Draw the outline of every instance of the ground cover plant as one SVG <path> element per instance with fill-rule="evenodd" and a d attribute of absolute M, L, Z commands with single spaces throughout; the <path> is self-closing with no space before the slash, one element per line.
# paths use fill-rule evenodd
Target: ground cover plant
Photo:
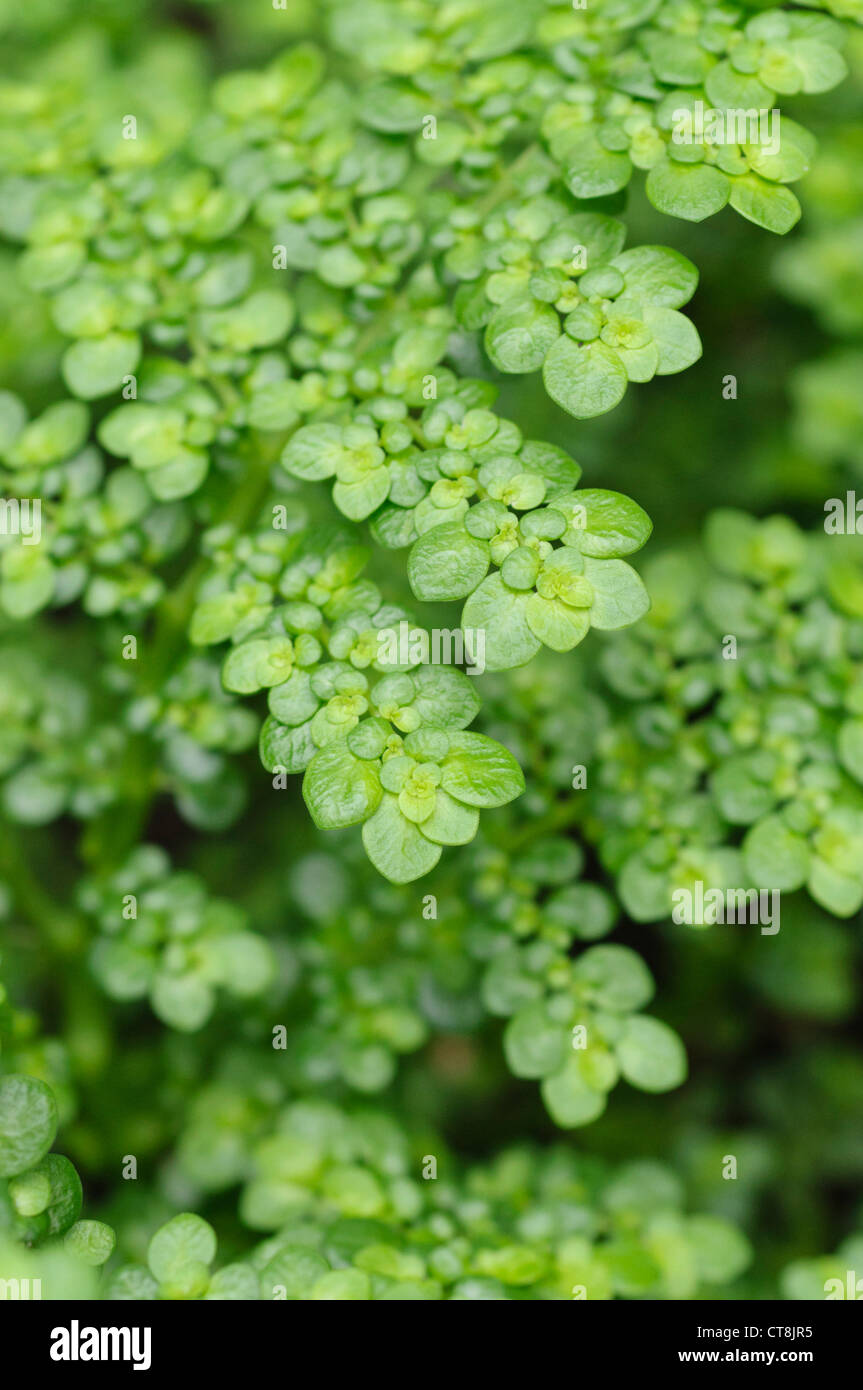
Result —
<path fill-rule="evenodd" d="M 13 5 L 0 3 L 7 64 L 0 91 L 0 942 L 0 1279 L 8 1296 L 128 1300 L 530 1300 L 856 1297 L 863 1219 L 859 1025 L 863 838 L 863 549 L 859 535 L 863 44 L 857 0 L 775 6 L 682 0 L 369 0 Z"/>

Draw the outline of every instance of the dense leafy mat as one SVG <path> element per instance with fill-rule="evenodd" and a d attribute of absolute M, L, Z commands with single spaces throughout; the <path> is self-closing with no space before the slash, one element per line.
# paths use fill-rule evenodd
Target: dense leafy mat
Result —
<path fill-rule="evenodd" d="M 488 1299 L 817 1297 L 860 1262 L 860 1057 L 854 1046 L 863 879 L 863 564 L 852 485 L 860 470 L 862 44 L 855 0 L 770 7 L 685 0 L 451 0 L 341 0 L 250 8 L 231 1 L 185 6 L 58 3 L 0 10 L 10 69 L 0 84 L 0 360 L 7 389 L 0 392 L 0 907 L 5 925 L 0 996 L 0 1279 L 42 1281 L 43 1297 L 131 1299 Z M 779 895 L 775 930 L 677 917 L 680 893 Z M 776 117 L 782 136 L 718 141 L 693 132 L 705 111 Z"/>

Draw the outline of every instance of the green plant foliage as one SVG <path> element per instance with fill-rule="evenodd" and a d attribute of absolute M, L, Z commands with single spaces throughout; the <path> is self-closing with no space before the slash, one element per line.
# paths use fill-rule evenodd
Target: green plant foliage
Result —
<path fill-rule="evenodd" d="M 863 911 L 863 568 L 853 482 L 861 473 L 863 47 L 858 0 L 715 5 L 701 0 L 292 0 L 283 8 L 238 0 L 0 1 L 0 446 L 0 1296 L 113 1301 L 292 1301 L 821 1299 L 860 1262 L 860 918 Z M 679 916 L 679 899 L 714 893 L 777 901 L 761 925 Z"/>
<path fill-rule="evenodd" d="M 782 1291 L 785 1298 L 793 1300 L 836 1299 L 859 1299 L 856 1270 L 859 1266 L 863 1245 L 858 1232 L 844 1240 L 835 1255 L 799 1260 L 788 1265 L 782 1275 Z M 849 1270 L 853 1272 L 849 1281 Z"/>
<path fill-rule="evenodd" d="M 81 908 L 103 931 L 92 947 L 92 972 L 110 997 L 124 1002 L 148 997 L 155 1014 L 167 1025 L 188 1032 L 201 1027 L 211 1015 L 219 988 L 243 1000 L 261 993 L 271 981 L 275 964 L 268 944 L 247 928 L 243 912 L 230 902 L 209 899 L 204 885 L 194 875 L 172 872 L 167 854 L 155 846 L 141 845 L 110 879 L 82 879 L 78 895 Z"/>
<path fill-rule="evenodd" d="M 697 283 L 697 270 L 685 257 L 666 247 L 639 246 L 624 252 L 625 227 L 619 220 L 593 212 L 570 213 L 565 202 L 547 196 L 498 208 L 485 222 L 457 240 L 444 257 L 447 268 L 466 283 L 456 298 L 456 310 L 466 328 L 485 326 L 484 345 L 492 364 L 503 373 L 522 373 L 541 369 L 548 394 L 571 415 L 581 418 L 602 414 L 620 403 L 629 381 L 641 382 L 685 369 L 701 355 L 701 344 L 693 325 L 676 311 L 691 298 Z"/>
<path fill-rule="evenodd" d="M 674 892 L 702 880 L 708 887 L 792 891 L 805 887 L 819 905 L 842 918 L 856 914 L 863 902 L 863 803 L 858 704 L 863 609 L 859 550 L 828 534 L 808 536 L 778 515 L 759 523 L 736 511 L 711 516 L 704 537 L 705 564 L 671 552 L 658 560 L 651 576 L 654 608 L 633 639 L 609 643 L 600 660 L 603 687 L 630 704 L 633 715 L 611 720 L 594 747 L 601 760 L 593 790 L 585 798 L 585 829 L 616 879 L 623 903 L 635 920 L 654 920 L 671 915 Z"/>
<path fill-rule="evenodd" d="M 315 824 L 325 830 L 363 823 L 363 842 L 372 862 L 392 882 L 409 882 L 435 867 L 443 845 L 464 843 L 476 833 L 479 809 L 504 805 L 524 789 L 523 775 L 509 751 L 482 734 L 466 732 L 480 705 L 469 677 L 455 667 L 422 664 L 429 636 L 413 626 L 402 608 L 385 604 L 377 586 L 358 577 L 367 561 L 363 549 L 334 540 L 328 547 L 297 532 L 282 544 L 273 530 L 260 532 L 235 549 L 233 535 L 226 528 L 210 537 L 215 563 L 190 620 L 192 643 L 207 646 L 231 638 L 234 644 L 221 669 L 225 689 L 250 695 L 266 688 L 269 714 L 261 729 L 260 750 L 264 766 L 277 777 L 304 771 L 303 794 Z M 405 629 L 404 651 L 399 651 L 398 628 Z"/>
<path fill-rule="evenodd" d="M 0 1077 L 0 1276 L 15 1280 L 38 1278 L 44 1272 L 53 1296 L 61 1296 L 64 1289 L 80 1297 L 91 1284 L 88 1271 L 110 1259 L 116 1237 L 110 1227 L 99 1221 L 79 1220 L 82 1204 L 82 1185 L 77 1172 L 68 1158 L 50 1151 L 57 1128 L 58 1108 L 49 1086 L 35 1078 L 11 1073 Z M 20 1253 L 20 1245 L 40 1252 L 33 1261 Z"/>
<path fill-rule="evenodd" d="M 774 279 L 785 296 L 811 310 L 824 330 L 839 340 L 824 352 L 796 367 L 789 384 L 795 410 L 794 439 L 809 456 L 828 469 L 850 467 L 858 478 L 863 464 L 860 447 L 859 375 L 863 364 L 860 342 L 863 325 L 863 285 L 857 253 L 863 213 L 863 183 L 860 178 L 858 155 L 863 147 L 863 127 L 858 119 L 830 130 L 816 176 L 813 172 L 811 195 L 812 224 L 796 246 L 785 247 L 775 264 Z"/>
<path fill-rule="evenodd" d="M 618 23 L 534 5 L 514 24 L 498 8 L 480 24 L 444 31 L 448 58 L 429 89 L 420 77 L 431 40 L 393 4 L 376 4 L 358 32 L 344 4 L 327 10 L 334 53 L 358 51 L 371 76 L 353 91 L 328 73 L 324 52 L 309 43 L 286 49 L 260 74 L 234 71 L 215 82 L 209 111 L 187 129 L 151 109 L 123 118 L 111 138 L 102 120 L 85 119 L 72 148 L 57 102 L 45 101 L 25 140 L 9 141 L 5 185 L 22 212 L 7 234 L 25 244 L 20 273 L 29 289 L 50 296 L 53 324 L 71 342 L 60 363 L 65 384 L 80 400 L 52 404 L 33 420 L 18 396 L 3 397 L 1 458 L 16 494 L 46 493 L 47 546 L 13 546 L 2 556 L 0 601 L 15 619 L 80 597 L 90 613 L 137 612 L 158 603 L 164 589 L 150 572 L 184 545 L 189 533 L 188 500 L 243 459 L 248 477 L 241 508 L 253 517 L 271 480 L 260 456 L 305 482 L 334 478 L 334 504 L 353 523 L 369 519 L 379 543 L 411 547 L 407 573 L 420 600 L 467 598 L 462 624 L 487 633 L 491 670 L 525 663 L 544 645 L 569 652 L 588 632 L 634 623 L 649 605 L 641 582 L 623 558 L 646 540 L 650 525 L 634 504 L 608 491 L 573 497 L 579 467 L 559 449 L 525 440 L 517 426 L 491 413 L 488 384 L 458 377 L 446 363 L 457 321 L 483 334 L 490 361 L 505 373 L 541 369 L 550 396 L 573 415 L 593 416 L 617 405 L 628 383 L 683 370 L 702 352 L 697 332 L 678 311 L 694 291 L 698 272 L 679 252 L 656 245 L 623 249 L 625 224 L 572 203 L 617 192 L 636 166 L 649 169 L 648 192 L 660 210 L 698 218 L 726 201 L 775 230 L 786 230 L 784 180 L 805 173 L 813 142 L 792 122 L 774 167 L 737 148 L 677 140 L 675 103 L 706 99 L 722 107 L 829 89 L 844 76 L 841 25 L 822 17 L 768 11 L 737 30 L 733 11 L 677 34 L 683 11 L 649 21 L 625 58 Z M 384 871 L 402 882 L 434 867 L 437 843 L 467 834 L 467 815 L 437 811 L 430 836 L 415 828 L 426 820 L 344 751 L 353 789 L 339 809 L 328 804 L 320 757 L 304 783 L 313 817 L 322 827 L 366 821 L 365 844 Z M 296 654 L 267 620 L 263 559 L 221 611 L 212 592 L 191 622 L 194 644 L 249 637 L 222 674 L 227 689 L 245 694 L 272 687 Z M 296 721 L 287 735 L 264 734 L 264 763 L 305 767 L 312 731 Z M 574 104 L 567 86 L 597 42 L 608 58 L 608 84 L 585 84 Z M 506 84 L 507 53 L 530 41 L 538 59 Z M 516 131 L 523 149 L 500 184 L 497 166 Z M 89 445 L 90 401 L 112 399 Z M 705 182 L 720 192 L 693 208 L 690 190 Z M 328 198 L 306 192 L 309 179 L 333 181 Z M 620 542 L 590 531 L 594 509 Z M 295 666 L 307 673 L 314 645 L 304 640 Z M 466 803 L 497 805 L 501 795 L 487 790 Z M 472 74 L 463 95 L 451 82 L 466 67 Z M 489 59 L 489 78 L 482 84 L 472 65 Z M 625 12 L 624 29 L 651 16 Z M 267 160 L 264 139 L 276 141 L 277 157 Z M 236 497 L 222 512 L 235 526 Z M 466 282 L 449 303 L 452 278 Z M 360 690 L 329 697 L 365 700 Z"/>
<path fill-rule="evenodd" d="M 275 1232 L 252 1250 L 248 1263 L 229 1265 L 210 1278 L 208 1268 L 216 1249 L 213 1229 L 194 1215 L 178 1215 L 156 1233 L 148 1248 L 149 1274 L 143 1267 L 122 1269 L 108 1286 L 107 1298 L 187 1297 L 294 1300 L 475 1300 L 693 1296 L 697 1288 L 726 1283 L 739 1275 L 752 1258 L 746 1241 L 729 1223 L 712 1216 L 687 1216 L 681 1209 L 681 1190 L 672 1173 L 659 1164 L 632 1164 L 610 1173 L 593 1160 L 578 1161 L 565 1149 L 551 1149 L 543 1157 L 527 1148 L 506 1150 L 489 1167 L 458 1171 L 444 1152 L 413 1159 L 411 1142 L 388 1115 L 373 1111 L 345 1112 L 322 1102 L 299 1101 L 282 1108 L 249 1154 L 250 1177 L 241 1197 L 241 1214 L 252 1231 Z M 441 1164 L 435 1180 L 425 1184 L 412 1175 L 418 1165 Z"/>
<path fill-rule="evenodd" d="M 292 897 L 309 921 L 297 945 L 300 961 L 314 978 L 337 979 L 340 994 L 351 1003 L 346 1016 L 334 1016 L 328 1002 L 312 1002 L 293 1082 L 303 1084 L 312 1074 L 336 1076 L 361 1092 L 379 1091 L 393 1079 L 398 1053 L 412 1053 L 426 1042 L 437 1025 L 477 1034 L 492 1019 L 507 1019 L 501 1040 L 504 1058 L 514 1077 L 541 1082 L 542 1099 L 555 1122 L 566 1129 L 590 1123 L 604 1111 L 609 1094 L 622 1077 L 638 1089 L 661 1091 L 678 1086 L 686 1076 L 685 1053 L 678 1037 L 667 1025 L 639 1012 L 653 999 L 654 981 L 638 953 L 620 944 L 594 944 L 613 929 L 619 909 L 607 890 L 579 879 L 584 858 L 570 841 L 554 836 L 512 855 L 506 834 L 494 845 L 478 841 L 454 859 L 448 880 L 437 874 L 437 912 L 446 929 L 430 924 L 422 931 L 406 917 L 403 899 L 356 869 L 351 879 L 323 855 L 300 861 L 292 877 Z M 334 884 L 332 901 L 320 905 L 314 886 L 322 876 Z M 644 1065 L 630 1065 L 636 1049 Z"/>

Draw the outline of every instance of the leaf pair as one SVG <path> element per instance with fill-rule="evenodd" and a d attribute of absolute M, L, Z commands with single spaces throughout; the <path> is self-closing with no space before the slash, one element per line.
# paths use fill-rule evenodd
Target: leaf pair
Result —
<path fill-rule="evenodd" d="M 485 347 L 494 365 L 506 373 L 542 370 L 545 387 L 552 399 L 577 419 L 604 414 L 620 403 L 629 382 L 647 382 L 654 376 L 681 372 L 701 356 L 700 340 L 691 322 L 676 310 L 691 297 L 697 283 L 697 272 L 688 260 L 668 248 L 644 246 L 611 257 L 602 253 L 597 263 L 588 259 L 586 273 L 555 288 L 560 291 L 554 306 L 526 295 L 509 298 L 492 314 L 485 330 Z"/>
<path fill-rule="evenodd" d="M 638 574 L 621 557 L 642 547 L 652 527 L 644 511 L 624 495 L 594 488 L 554 497 L 548 506 L 518 516 L 501 505 L 482 502 L 466 512 L 462 520 L 429 529 L 412 547 L 407 570 L 415 595 L 424 600 L 467 598 L 461 621 L 465 634 L 482 634 L 485 668 L 499 670 L 525 664 L 545 645 L 559 652 L 569 651 L 583 639 L 590 627 L 609 631 L 638 621 L 650 604 Z M 501 567 L 498 573 L 487 574 L 494 558 Z"/>
<path fill-rule="evenodd" d="M 317 826 L 327 829 L 363 822 L 363 843 L 372 862 L 386 878 L 398 883 L 410 882 L 428 872 L 439 860 L 442 846 L 466 843 L 476 835 L 480 808 L 502 806 L 524 790 L 523 776 L 511 754 L 501 745 L 479 733 L 436 731 L 406 735 L 403 752 L 383 760 L 357 756 L 347 744 L 334 743 L 314 756 L 305 773 L 302 791 Z"/>

